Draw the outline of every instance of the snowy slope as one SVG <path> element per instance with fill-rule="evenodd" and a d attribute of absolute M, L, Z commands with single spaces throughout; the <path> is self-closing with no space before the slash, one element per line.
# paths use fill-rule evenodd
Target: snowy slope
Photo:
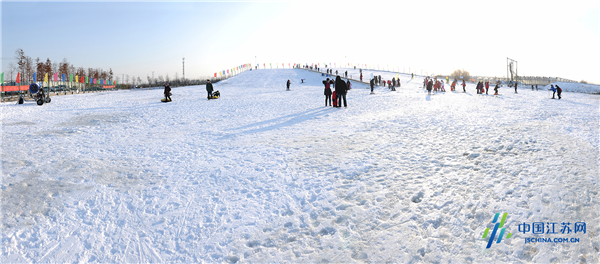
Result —
<path fill-rule="evenodd" d="M 546 91 L 501 89 L 499 97 L 474 94 L 474 84 L 467 85 L 468 93 L 448 92 L 428 96 L 421 88 L 423 80 L 402 76 L 403 86 L 394 93 L 380 86 L 372 96 L 366 84 L 355 84 L 348 95 L 348 108 L 324 107 L 322 75 L 298 69 L 248 71 L 214 85 L 223 97 L 208 101 L 204 87 L 174 88 L 171 103 L 160 103 L 162 90 L 124 91 L 61 96 L 40 107 L 30 100 L 24 105 L 0 103 L 2 131 L 2 232 L 1 262 L 263 262 L 542 262 L 598 262 L 599 233 L 598 152 L 598 95 L 563 92 L 563 100 L 552 100 Z M 581 239 L 578 244 L 524 243 L 525 238 L 539 236 L 517 232 L 523 222 L 587 222 L 587 232 L 567 236 Z M 509 213 L 505 226 L 514 235 L 488 249 L 482 235 L 496 213 Z M 291 91 L 284 91 L 287 78 L 292 81 Z"/>

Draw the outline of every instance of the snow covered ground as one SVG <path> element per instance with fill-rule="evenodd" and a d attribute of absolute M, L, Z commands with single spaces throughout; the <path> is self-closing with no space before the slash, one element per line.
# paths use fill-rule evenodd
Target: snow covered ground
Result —
<path fill-rule="evenodd" d="M 174 88 L 171 103 L 161 103 L 162 90 L 124 91 L 60 96 L 45 105 L 0 103 L 2 136 L 1 231 L 1 263 L 30 262 L 288 262 L 479 262 L 599 263 L 600 242 L 598 170 L 599 158 L 599 95 L 563 92 L 563 100 L 551 100 L 547 91 L 501 89 L 498 97 L 475 94 L 474 84 L 467 85 L 468 93 L 448 92 L 428 96 L 421 88 L 423 78 L 402 76 L 403 85 L 395 93 L 379 86 L 373 96 L 365 84 L 355 84 L 348 95 L 348 107 L 339 109 L 324 106 L 322 75 L 298 69 L 248 71 L 214 85 L 223 97 L 207 101 L 204 86 Z M 571 222 L 586 222 L 587 232 L 537 235 L 519 232 L 521 223 Z M 513 236 L 486 249 L 487 241 L 481 237 L 496 213 L 508 213 L 505 227 Z M 525 243 L 526 238 L 577 238 L 577 243 Z M 291 91 L 285 91 L 286 79 L 292 80 Z"/>

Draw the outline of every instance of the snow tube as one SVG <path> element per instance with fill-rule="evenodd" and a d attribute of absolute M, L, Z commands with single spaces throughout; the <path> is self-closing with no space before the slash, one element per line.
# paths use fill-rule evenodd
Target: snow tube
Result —
<path fill-rule="evenodd" d="M 164 98 L 160 100 L 162 101 L 160 102 L 171 102 L 172 100 L 166 98 Z"/>
<path fill-rule="evenodd" d="M 37 105 L 41 105 L 40 106 L 44 104 L 44 100 L 42 99 L 38 99 L 37 101 Z"/>
<path fill-rule="evenodd" d="M 35 94 L 39 91 L 39 87 L 36 83 L 32 83 L 29 87 L 29 90 L 31 94 Z"/>

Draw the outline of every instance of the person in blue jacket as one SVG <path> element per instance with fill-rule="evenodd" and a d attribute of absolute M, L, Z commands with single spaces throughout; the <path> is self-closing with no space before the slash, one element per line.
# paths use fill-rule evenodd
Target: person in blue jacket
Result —
<path fill-rule="evenodd" d="M 552 91 L 553 93 L 553 97 L 550 99 L 555 99 L 556 90 L 554 86 L 555 85 L 551 85 L 551 86 L 548 90 Z"/>

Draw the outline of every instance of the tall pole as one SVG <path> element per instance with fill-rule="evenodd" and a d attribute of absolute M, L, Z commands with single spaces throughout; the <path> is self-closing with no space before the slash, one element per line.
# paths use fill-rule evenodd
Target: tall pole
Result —
<path fill-rule="evenodd" d="M 183 68 L 183 74 L 184 86 L 185 84 L 185 61 L 184 63 L 185 59 L 183 56 L 182 60 Z"/>

